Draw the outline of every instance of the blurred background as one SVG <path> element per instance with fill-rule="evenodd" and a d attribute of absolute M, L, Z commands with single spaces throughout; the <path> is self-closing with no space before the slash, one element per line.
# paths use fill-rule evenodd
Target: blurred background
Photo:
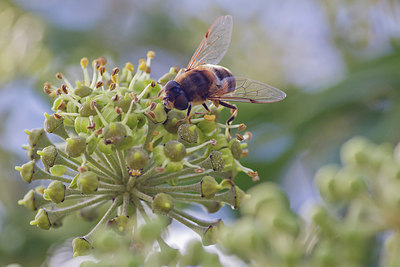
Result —
<path fill-rule="evenodd" d="M 285 91 L 288 96 L 283 102 L 267 105 L 240 104 L 236 122 L 244 122 L 253 134 L 249 156 L 243 160 L 246 165 L 258 171 L 262 181 L 277 181 L 290 196 L 292 208 L 297 211 L 311 201 L 318 201 L 318 194 L 313 187 L 313 176 L 317 168 L 326 163 L 339 161 L 339 147 L 343 142 L 356 135 L 366 136 L 376 142 L 398 143 L 400 136 L 400 3 L 396 0 L 346 0 L 332 1 L 314 0 L 192 1 L 166 0 L 162 1 L 114 0 L 61 1 L 33 0 L 0 0 L 0 139 L 0 184 L 0 265 L 18 262 L 24 266 L 37 266 L 44 262 L 52 244 L 63 243 L 67 238 L 85 233 L 91 227 L 87 222 L 73 221 L 74 226 L 46 232 L 28 224 L 34 216 L 16 203 L 33 185 L 25 184 L 14 169 L 14 165 L 20 165 L 28 160 L 20 145 L 27 143 L 27 137 L 23 130 L 42 127 L 45 112 L 50 112 L 50 99 L 42 91 L 43 82 L 55 80 L 55 73 L 62 72 L 71 80 L 78 78 L 79 60 L 86 55 L 90 60 L 104 55 L 112 65 L 122 66 L 128 61 L 135 63 L 151 49 L 157 53 L 152 65 L 152 77 L 157 79 L 172 66 L 185 67 L 207 29 L 218 16 L 232 14 L 234 25 L 231 45 L 221 65 L 228 67 L 234 74 L 262 81 Z M 249 177 L 242 175 L 235 180 L 245 190 L 253 185 Z M 65 221 L 71 224 L 74 218 Z"/>

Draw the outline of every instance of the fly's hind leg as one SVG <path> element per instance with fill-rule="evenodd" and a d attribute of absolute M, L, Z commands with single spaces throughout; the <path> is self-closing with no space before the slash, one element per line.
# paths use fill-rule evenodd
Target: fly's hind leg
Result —
<path fill-rule="evenodd" d="M 223 106 L 231 109 L 231 113 L 232 113 L 231 117 L 228 119 L 226 123 L 228 127 L 226 132 L 229 137 L 232 138 L 231 131 L 229 127 L 237 115 L 238 110 L 236 106 L 222 101 L 219 101 L 219 104 Z"/>

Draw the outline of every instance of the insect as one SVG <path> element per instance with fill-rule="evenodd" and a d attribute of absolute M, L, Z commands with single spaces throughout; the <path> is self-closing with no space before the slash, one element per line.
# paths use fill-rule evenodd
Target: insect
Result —
<path fill-rule="evenodd" d="M 258 81 L 245 78 L 239 78 L 234 76 L 227 68 L 217 65 L 225 54 L 230 43 L 233 23 L 232 16 L 228 15 L 219 17 L 209 28 L 186 68 L 180 70 L 174 80 L 168 81 L 160 92 L 160 96 L 163 92 L 163 103 L 167 111 L 174 108 L 180 110 L 187 110 L 187 114 L 185 120 L 190 119 L 192 106 L 198 105 L 202 104 L 206 111 L 211 112 L 207 104 L 207 100 L 211 101 L 217 107 L 221 105 L 232 110 L 232 114 L 227 122 L 227 126 L 231 123 L 237 114 L 237 107 L 229 102 L 264 103 L 270 103 L 282 100 L 286 97 L 285 93 L 278 89 Z"/>

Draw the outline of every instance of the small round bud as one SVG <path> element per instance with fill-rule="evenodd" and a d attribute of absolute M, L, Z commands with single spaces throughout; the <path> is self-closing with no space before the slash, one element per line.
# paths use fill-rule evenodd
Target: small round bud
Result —
<path fill-rule="evenodd" d="M 46 132 L 51 133 L 55 131 L 62 123 L 63 122 L 62 118 L 60 119 L 59 119 L 54 116 L 48 115 L 50 114 L 45 113 L 45 117 L 46 117 L 44 124 L 44 128 Z"/>
<path fill-rule="evenodd" d="M 127 228 L 127 226 L 129 222 L 129 217 L 128 217 L 124 215 L 119 215 L 121 216 L 118 216 L 108 222 L 108 226 L 114 227 L 120 232 L 124 232 Z"/>
<path fill-rule="evenodd" d="M 56 176 L 60 177 L 66 173 L 67 169 L 67 167 L 63 165 L 55 165 L 53 166 L 49 169 L 51 174 Z"/>
<path fill-rule="evenodd" d="M 153 150 L 153 159 L 157 165 L 162 165 L 167 158 L 164 152 L 164 147 L 162 146 L 156 146 Z"/>
<path fill-rule="evenodd" d="M 15 169 L 20 172 L 21 177 L 22 177 L 25 182 L 29 183 L 32 181 L 32 177 L 34 172 L 35 166 L 35 162 L 36 161 L 32 160 L 26 163 L 21 166 L 16 166 Z"/>
<path fill-rule="evenodd" d="M 129 117 L 128 118 L 126 124 L 131 130 L 135 129 L 138 124 L 138 117 L 136 113 L 130 113 L 125 115 Z"/>
<path fill-rule="evenodd" d="M 99 180 L 96 174 L 90 171 L 85 172 L 81 173 L 80 172 L 77 182 L 78 186 L 80 190 L 83 194 L 90 194 L 96 191 L 97 191 L 98 186 L 98 182 Z"/>
<path fill-rule="evenodd" d="M 153 199 L 152 205 L 152 209 L 153 213 L 160 214 L 166 214 L 174 207 L 174 203 L 173 199 L 170 195 L 163 193 L 158 193 Z"/>
<path fill-rule="evenodd" d="M 118 144 L 122 142 L 126 137 L 127 135 L 127 131 L 124 125 L 120 122 L 112 122 L 106 126 L 103 130 L 103 137 L 105 141 L 106 144 Z"/>
<path fill-rule="evenodd" d="M 202 242 L 204 246 L 206 246 L 213 245 L 217 243 L 219 238 L 219 228 L 223 226 L 223 224 L 221 220 L 219 220 L 219 222 L 213 225 L 210 225 L 204 233 L 202 238 Z"/>
<path fill-rule="evenodd" d="M 39 193 L 35 190 L 31 189 L 25 195 L 23 199 L 18 201 L 19 206 L 20 205 L 23 205 L 28 209 L 32 211 L 34 211 L 43 204 L 45 204 L 47 201 L 43 199 L 43 195 Z"/>
<path fill-rule="evenodd" d="M 79 114 L 84 117 L 94 116 L 98 114 L 97 113 L 94 107 L 96 107 L 98 110 L 100 107 L 96 102 L 95 104 L 91 103 L 87 97 L 87 101 L 84 102 L 79 108 Z"/>
<path fill-rule="evenodd" d="M 163 124 L 165 129 L 170 133 L 176 133 L 179 126 L 185 123 L 183 122 L 184 121 L 180 122 L 179 121 L 184 119 L 185 117 L 185 113 L 181 111 L 174 109 L 168 112 L 166 121 Z"/>
<path fill-rule="evenodd" d="M 65 152 L 71 157 L 78 157 L 84 153 L 86 148 L 86 138 L 85 138 L 81 136 L 76 136 L 74 137 L 73 137 L 66 139 L 67 145 L 66 143 Z"/>
<path fill-rule="evenodd" d="M 124 113 L 126 113 L 128 112 L 132 101 L 133 101 L 129 96 L 128 94 L 124 94 L 126 95 L 122 97 L 117 101 L 116 100 L 115 106 L 117 106 L 121 108 Z M 135 108 L 136 104 L 133 104 L 133 111 Z"/>
<path fill-rule="evenodd" d="M 225 161 L 221 152 L 217 151 L 212 151 L 209 156 L 210 158 L 212 167 L 214 171 L 223 171 L 223 170 L 225 166 Z"/>
<path fill-rule="evenodd" d="M 152 220 L 147 223 L 142 225 L 139 229 L 139 235 L 141 239 L 142 240 L 146 242 L 151 242 L 156 240 L 160 237 L 163 232 L 163 230 L 167 227 L 168 223 L 168 219 L 164 216 L 160 216 Z"/>
<path fill-rule="evenodd" d="M 72 245 L 74 253 L 73 256 L 75 257 L 79 256 L 83 256 L 89 254 L 92 247 L 91 245 L 86 239 L 82 238 L 78 237 L 80 238 L 76 238 L 72 241 Z"/>
<path fill-rule="evenodd" d="M 135 148 L 130 149 L 128 153 L 127 152 L 126 162 L 130 169 L 137 170 L 143 169 L 148 163 L 149 159 L 149 156 L 147 152 L 142 148 L 138 147 L 133 147 Z"/>
<path fill-rule="evenodd" d="M 198 133 L 196 125 L 183 124 L 178 127 L 178 131 L 177 131 L 179 139 L 186 143 L 190 144 L 194 144 L 198 143 Z"/>
<path fill-rule="evenodd" d="M 209 120 L 205 119 L 201 121 L 197 124 L 197 125 L 200 130 L 205 134 L 209 134 L 215 130 L 217 126 L 217 125 L 214 120 Z"/>
<path fill-rule="evenodd" d="M 88 96 L 92 93 L 93 90 L 90 87 L 83 85 L 79 87 L 74 90 L 74 94 L 82 98 Z"/>
<path fill-rule="evenodd" d="M 48 216 L 45 210 L 44 209 L 40 209 L 37 213 L 34 220 L 30 222 L 30 225 L 35 225 L 40 228 L 46 230 L 50 229 L 51 224 L 49 220 Z"/>
<path fill-rule="evenodd" d="M 158 81 L 159 83 L 163 83 L 163 84 L 168 82 L 168 81 L 172 80 L 176 77 L 176 73 L 166 73 L 160 77 Z"/>
<path fill-rule="evenodd" d="M 235 159 L 239 159 L 241 155 L 242 151 L 242 148 L 240 142 L 237 140 L 234 139 L 229 142 L 229 147 L 233 156 Z"/>
<path fill-rule="evenodd" d="M 206 198 L 208 199 L 214 197 L 214 196 L 221 188 L 215 178 L 211 176 L 205 176 L 201 181 L 201 196 Z"/>
<path fill-rule="evenodd" d="M 40 155 L 40 158 L 46 171 L 48 171 L 50 167 L 51 167 L 54 165 L 57 155 L 57 150 L 55 146 L 48 146 L 43 149 L 44 150 L 38 151 L 37 150 L 37 154 Z"/>
<path fill-rule="evenodd" d="M 171 161 L 167 164 L 166 168 L 166 172 L 172 173 L 174 172 L 178 172 L 182 170 L 183 168 L 183 163 L 181 162 L 175 162 Z"/>
<path fill-rule="evenodd" d="M 65 197 L 65 189 L 66 187 L 62 182 L 58 181 L 54 181 L 52 182 L 51 182 L 46 190 L 44 190 L 44 196 L 43 194 L 44 199 L 50 200 L 54 202 L 55 203 L 60 203 L 64 201 Z"/>
<path fill-rule="evenodd" d="M 186 155 L 186 150 L 185 146 L 181 143 L 175 140 L 170 140 L 172 141 L 167 142 L 164 147 L 164 152 L 167 157 L 172 161 L 177 162 L 182 160 Z"/>
<path fill-rule="evenodd" d="M 154 116 L 150 116 L 150 118 L 154 121 L 152 122 L 158 123 L 162 123 L 166 121 L 167 117 L 167 113 L 166 113 L 163 105 L 159 103 L 158 103 L 154 109 L 152 111 L 154 114 Z"/>

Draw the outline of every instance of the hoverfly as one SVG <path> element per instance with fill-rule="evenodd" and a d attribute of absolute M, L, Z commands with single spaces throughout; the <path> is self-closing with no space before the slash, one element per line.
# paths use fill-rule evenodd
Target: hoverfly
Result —
<path fill-rule="evenodd" d="M 237 107 L 228 102 L 265 103 L 270 103 L 280 101 L 286 97 L 285 93 L 278 89 L 258 81 L 245 78 L 234 77 L 233 75 L 227 68 L 217 65 L 225 54 L 230 43 L 233 23 L 232 16 L 228 15 L 219 17 L 211 26 L 206 33 L 186 68 L 180 70 L 174 80 L 168 81 L 159 94 L 163 93 L 163 102 L 164 106 L 167 111 L 175 108 L 179 110 L 187 110 L 187 114 L 185 120 L 189 118 L 190 121 L 191 106 L 202 104 L 206 111 L 211 112 L 206 103 L 208 99 L 217 107 L 220 105 L 232 109 L 232 115 L 227 122 L 228 125 L 232 122 L 237 113 Z"/>

